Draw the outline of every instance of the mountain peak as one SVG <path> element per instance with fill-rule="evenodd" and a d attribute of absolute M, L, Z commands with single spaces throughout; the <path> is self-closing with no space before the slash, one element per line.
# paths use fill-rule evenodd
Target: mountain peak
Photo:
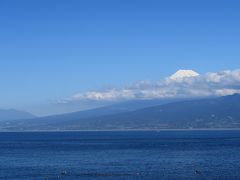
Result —
<path fill-rule="evenodd" d="M 176 73 L 171 76 L 170 75 L 170 79 L 175 80 L 184 78 L 189 77 L 195 77 L 200 75 L 196 72 L 192 70 L 178 70 Z"/>

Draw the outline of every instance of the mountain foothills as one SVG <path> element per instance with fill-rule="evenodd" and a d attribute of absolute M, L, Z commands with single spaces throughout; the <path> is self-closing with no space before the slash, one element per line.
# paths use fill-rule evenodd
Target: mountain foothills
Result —
<path fill-rule="evenodd" d="M 240 128 L 240 94 L 235 94 L 233 95 L 207 99 L 185 100 L 180 100 L 172 102 L 170 101 L 163 102 L 159 101 L 148 101 L 130 102 L 97 109 L 61 115 L 29 119 L 24 120 L 6 121 L 0 123 L 0 127 L 2 131 L 15 131 L 28 130 L 32 131 L 45 130 L 113 130 L 162 129 L 178 129 L 211 128 Z"/>

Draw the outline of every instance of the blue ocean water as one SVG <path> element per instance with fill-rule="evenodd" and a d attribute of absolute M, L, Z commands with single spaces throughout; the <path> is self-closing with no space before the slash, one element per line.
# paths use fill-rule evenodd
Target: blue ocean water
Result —
<path fill-rule="evenodd" d="M 152 180 L 165 179 L 235 179 L 240 179 L 240 131 L 234 131 L 136 131 L 108 132 L 41 132 L 7 133 L 0 133 L 0 179 L 3 180 L 43 180 L 47 179 L 51 180 L 60 179 L 66 180 L 105 179 L 134 179 L 148 179 Z"/>

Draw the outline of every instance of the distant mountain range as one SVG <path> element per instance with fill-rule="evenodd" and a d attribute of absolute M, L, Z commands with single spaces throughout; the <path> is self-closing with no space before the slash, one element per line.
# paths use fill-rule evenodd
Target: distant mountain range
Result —
<path fill-rule="evenodd" d="M 30 119 L 13 121 L 5 121 L 4 123 L 0 123 L 1 130 L 112 130 L 147 129 L 183 129 L 206 128 L 240 128 L 240 97 L 239 93 L 234 95 L 208 99 L 186 100 L 171 100 L 161 101 L 157 100 L 153 101 L 139 101 L 124 103 L 97 109 L 73 113 L 61 115 Z"/>
<path fill-rule="evenodd" d="M 32 114 L 25 112 L 12 109 L 4 110 L 5 109 L 0 109 L 0 121 L 4 121 L 19 120 L 32 119 L 37 117 Z"/>
<path fill-rule="evenodd" d="M 158 99 L 154 100 L 137 100 L 118 103 L 108 106 L 99 108 L 76 112 L 64 114 L 56 115 L 49 116 L 36 118 L 37 117 L 17 118 L 9 119 L 7 118 L 0 121 L 0 130 L 3 129 L 16 129 L 16 130 L 28 128 L 31 126 L 31 128 L 38 129 L 38 128 L 45 129 L 51 125 L 65 123 L 67 121 L 77 120 L 91 118 L 99 117 L 109 115 L 118 114 L 126 112 L 129 112 L 148 107 L 151 107 L 167 103 L 180 101 L 182 99 L 169 99 L 161 100 Z M 54 130 L 54 127 L 50 127 L 53 128 Z"/>

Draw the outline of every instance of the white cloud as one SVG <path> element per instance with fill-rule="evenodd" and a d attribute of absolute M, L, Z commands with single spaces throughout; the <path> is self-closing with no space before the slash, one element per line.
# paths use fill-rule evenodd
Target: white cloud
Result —
<path fill-rule="evenodd" d="M 240 90 L 236 89 L 219 89 L 217 90 L 216 91 L 216 95 L 222 96 L 236 94 L 236 93 L 240 93 Z"/>
<path fill-rule="evenodd" d="M 164 79 L 157 82 L 152 83 L 147 81 L 143 81 L 132 85 L 127 87 L 120 88 L 110 89 L 103 91 L 92 91 L 81 93 L 76 94 L 71 97 L 66 99 L 67 102 L 72 101 L 81 101 L 85 100 L 94 101 L 117 101 L 124 100 L 147 99 L 172 98 L 191 97 L 196 97 L 219 96 L 230 95 L 236 93 L 240 93 L 240 70 L 236 70 L 232 71 L 225 71 L 214 73 L 208 73 L 204 75 L 192 76 L 188 76 L 175 79 L 169 77 Z"/>
<path fill-rule="evenodd" d="M 110 89 L 112 90 L 101 91 L 103 92 L 92 91 L 84 93 L 79 93 L 72 96 L 72 99 L 80 100 L 84 99 L 89 100 L 104 100 L 108 101 L 108 100 L 123 99 L 129 99 L 134 98 L 131 90 L 127 89 Z"/>

